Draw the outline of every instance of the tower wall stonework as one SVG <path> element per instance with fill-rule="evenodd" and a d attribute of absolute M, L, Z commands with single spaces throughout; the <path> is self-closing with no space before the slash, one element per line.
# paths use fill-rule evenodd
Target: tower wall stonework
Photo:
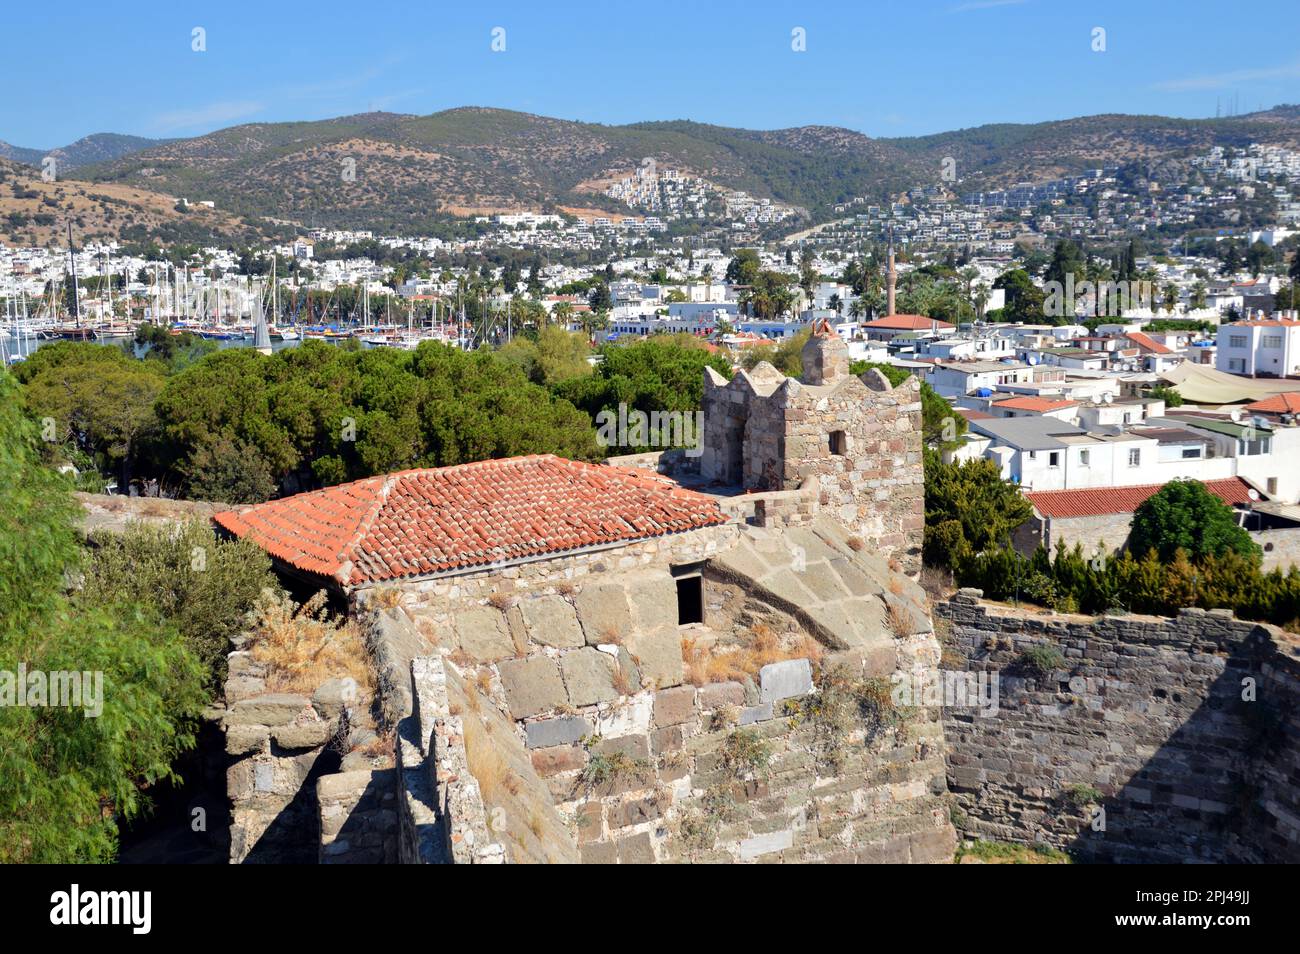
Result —
<path fill-rule="evenodd" d="M 704 410 L 705 417 L 702 473 L 722 483 L 741 486 L 747 491 L 793 491 L 815 478 L 820 510 L 836 519 L 868 545 L 897 560 L 907 574 L 920 573 L 924 510 L 920 385 L 914 376 L 893 389 L 874 371 L 860 378 L 831 372 L 831 384 L 811 385 L 783 376 L 768 366 L 780 381 L 773 388 L 771 375 L 741 372 L 728 384 L 706 379 Z M 818 348 L 814 358 L 839 357 Z"/>

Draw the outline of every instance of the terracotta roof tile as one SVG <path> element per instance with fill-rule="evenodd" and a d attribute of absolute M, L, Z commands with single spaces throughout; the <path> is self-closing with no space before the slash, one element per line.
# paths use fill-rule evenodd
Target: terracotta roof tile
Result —
<path fill-rule="evenodd" d="M 1134 512 L 1143 502 L 1162 488 L 1163 484 L 1074 490 L 1029 492 L 1024 495 L 1042 516 L 1061 518 L 1103 515 Z M 1203 482 L 1209 491 L 1229 506 L 1250 503 L 1250 485 L 1240 478 L 1234 477 Z"/>
<path fill-rule="evenodd" d="M 1292 414 L 1300 413 L 1300 393 L 1294 392 L 1283 392 L 1265 399 L 1245 405 L 1246 410 L 1263 413 Z"/>
<path fill-rule="evenodd" d="M 473 567 L 605 544 L 651 537 L 726 522 L 714 498 L 686 489 L 651 471 L 581 463 L 546 454 L 445 467 L 404 471 L 301 494 L 235 512 L 218 513 L 213 519 L 230 533 L 253 540 L 275 558 L 292 567 L 352 585 Z"/>
<path fill-rule="evenodd" d="M 896 314 L 866 322 L 862 327 L 867 329 L 906 330 L 927 330 L 933 327 L 944 329 L 950 329 L 955 326 L 950 323 L 920 315 Z"/>
<path fill-rule="evenodd" d="M 999 409 L 1022 410 L 1041 413 L 1077 406 L 1079 402 L 1067 400 L 1053 400 L 1039 397 L 1025 396 L 1000 401 L 992 406 Z"/>
<path fill-rule="evenodd" d="M 1128 340 L 1132 342 L 1141 349 L 1156 354 L 1174 354 L 1175 352 L 1166 346 L 1157 342 L 1144 333 L 1140 332 L 1129 332 L 1126 336 Z"/>

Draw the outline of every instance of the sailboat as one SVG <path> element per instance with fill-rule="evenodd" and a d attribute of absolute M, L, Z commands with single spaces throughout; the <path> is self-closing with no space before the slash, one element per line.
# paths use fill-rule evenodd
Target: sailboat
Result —
<path fill-rule="evenodd" d="M 268 331 L 271 340 L 288 341 L 295 341 L 301 339 L 298 331 L 292 327 L 282 328 L 278 327 L 279 315 L 277 269 L 277 257 L 273 254 L 271 287 L 272 301 L 271 321 Z"/>

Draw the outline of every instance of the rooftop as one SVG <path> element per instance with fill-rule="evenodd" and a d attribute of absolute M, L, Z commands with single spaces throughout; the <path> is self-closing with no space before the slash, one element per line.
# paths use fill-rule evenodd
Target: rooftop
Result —
<path fill-rule="evenodd" d="M 1163 484 L 1144 485 L 1077 490 L 1031 492 L 1024 494 L 1040 515 L 1057 518 L 1092 516 L 1134 512 L 1142 503 L 1161 489 Z M 1229 506 L 1241 506 L 1251 503 L 1251 486 L 1239 477 L 1204 481 L 1205 488 Z"/>
<path fill-rule="evenodd" d="M 1019 397 L 997 402 L 993 407 L 998 409 L 1019 410 L 1041 413 L 1077 406 L 1078 402 L 1070 400 L 1055 400 L 1039 397 Z"/>
<path fill-rule="evenodd" d="M 1289 414 L 1295 414 L 1300 413 L 1300 393 L 1294 392 L 1284 392 L 1268 398 L 1245 405 L 1245 410 L 1258 413 Z"/>
<path fill-rule="evenodd" d="M 943 329 L 954 329 L 954 325 L 944 321 L 920 315 L 904 314 L 895 314 L 863 323 L 863 329 L 905 330 L 920 331 L 934 328 Z"/>
<path fill-rule="evenodd" d="M 650 471 L 577 462 L 550 455 L 534 455 L 444 467 L 409 470 L 335 486 L 216 515 L 213 521 L 234 535 L 251 539 L 284 565 L 349 586 L 472 568 L 658 536 L 723 523 L 726 519 L 714 497 L 686 489 Z"/>

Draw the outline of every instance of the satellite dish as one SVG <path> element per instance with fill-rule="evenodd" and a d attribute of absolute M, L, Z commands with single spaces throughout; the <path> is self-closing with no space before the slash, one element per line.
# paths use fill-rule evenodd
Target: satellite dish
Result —
<path fill-rule="evenodd" d="M 1110 392 L 1106 392 L 1103 397 L 1104 403 L 1108 405 L 1114 402 L 1114 395 Z"/>
<path fill-rule="evenodd" d="M 1248 496 L 1251 501 L 1257 501 L 1260 499 L 1260 495 L 1256 489 L 1252 488 L 1248 490 Z"/>
<path fill-rule="evenodd" d="M 1241 418 L 1241 410 L 1238 408 L 1234 408 L 1229 412 L 1230 419 L 1234 422 L 1239 422 Z"/>

